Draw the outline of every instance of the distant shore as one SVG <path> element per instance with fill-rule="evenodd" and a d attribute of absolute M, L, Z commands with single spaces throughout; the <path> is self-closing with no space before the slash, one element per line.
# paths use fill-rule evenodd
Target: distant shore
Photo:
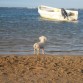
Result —
<path fill-rule="evenodd" d="M 83 56 L 75 56 L 61 55 L 63 56 L 59 55 L 37 55 L 39 56 L 35 55 L 20 55 L 22 56 L 18 55 L 20 56 L 14 55 L 0 55 L 0 83 L 83 83 Z"/>

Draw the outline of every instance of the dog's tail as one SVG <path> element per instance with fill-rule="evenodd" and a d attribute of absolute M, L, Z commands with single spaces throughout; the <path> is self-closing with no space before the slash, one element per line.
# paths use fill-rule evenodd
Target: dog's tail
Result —
<path fill-rule="evenodd" d="M 34 50 L 35 49 L 39 48 L 39 44 L 37 43 L 36 42 L 33 46 Z"/>

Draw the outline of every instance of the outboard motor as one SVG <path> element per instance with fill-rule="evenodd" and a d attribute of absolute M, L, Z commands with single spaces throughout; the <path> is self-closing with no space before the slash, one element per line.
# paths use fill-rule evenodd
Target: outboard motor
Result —
<path fill-rule="evenodd" d="M 68 15 L 64 8 L 61 8 L 61 13 L 65 20 L 66 17 L 68 20 Z"/>

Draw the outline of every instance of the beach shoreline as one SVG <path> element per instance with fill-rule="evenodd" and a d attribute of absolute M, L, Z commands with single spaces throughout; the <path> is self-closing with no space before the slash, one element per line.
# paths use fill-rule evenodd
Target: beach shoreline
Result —
<path fill-rule="evenodd" d="M 30 55 L 16 55 L 10 54 L 12 55 L 0 55 L 0 83 L 83 83 L 83 57 L 82 55 L 80 56 L 61 55 L 33 55 L 34 54 Z"/>

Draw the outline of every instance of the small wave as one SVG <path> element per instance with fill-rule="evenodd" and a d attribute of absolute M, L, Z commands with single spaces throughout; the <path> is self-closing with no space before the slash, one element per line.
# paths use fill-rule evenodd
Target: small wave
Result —
<path fill-rule="evenodd" d="M 56 51 L 50 50 L 52 51 L 45 51 L 47 52 L 51 52 L 49 53 L 56 52 L 83 52 L 83 50 L 73 50 L 65 51 L 59 50 L 61 51 Z"/>
<path fill-rule="evenodd" d="M 12 50 L 9 52 L 32 52 L 34 50 Z"/>

